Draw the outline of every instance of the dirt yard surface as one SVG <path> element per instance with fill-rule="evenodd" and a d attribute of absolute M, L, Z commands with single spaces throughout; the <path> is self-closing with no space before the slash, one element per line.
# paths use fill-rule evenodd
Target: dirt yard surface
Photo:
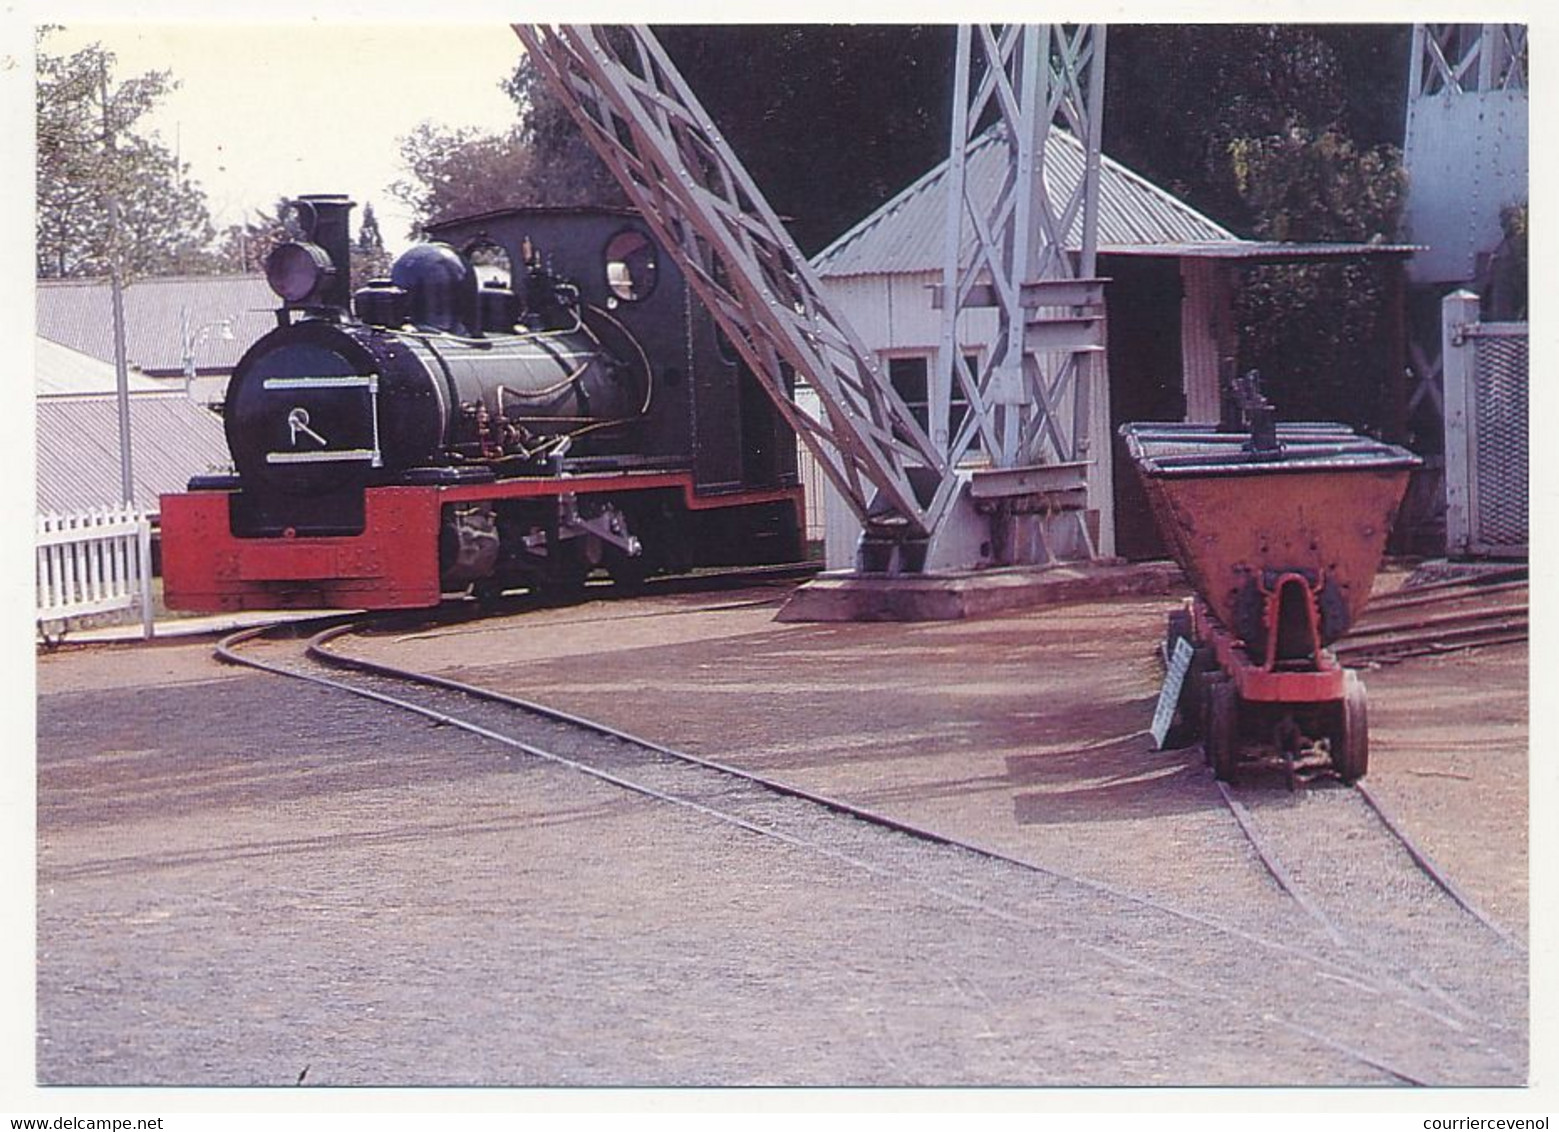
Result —
<path fill-rule="evenodd" d="M 695 596 L 621 603 L 604 601 L 505 621 L 358 640 L 349 651 L 420 670 L 441 672 L 575 712 L 681 750 L 724 761 L 1058 868 L 1079 869 L 1134 890 L 1217 904 L 1241 894 L 1205 884 L 1210 871 L 1229 876 L 1224 850 L 1243 858 L 1246 847 L 1210 834 L 1229 825 L 1198 748 L 1157 752 L 1147 731 L 1163 674 L 1156 650 L 1172 600 L 1157 598 L 1051 607 L 1011 618 L 915 624 L 779 624 L 771 619 L 778 596 L 757 590 L 711 604 Z M 1364 673 L 1371 710 L 1371 789 L 1489 915 L 1522 935 L 1527 923 L 1527 653 L 1524 646 L 1505 646 L 1404 662 Z M 1387 573 L 1381 589 L 1398 587 L 1403 575 Z"/>
<path fill-rule="evenodd" d="M 1343 989 L 1340 1023 L 1397 1016 L 1332 976 L 1272 990 L 1230 968 L 1231 985 L 1177 984 L 1098 957 L 1137 931 L 1166 947 L 1158 921 L 1083 928 L 1078 923 L 994 920 L 898 880 L 859 876 L 803 851 L 770 845 L 422 722 L 387 722 L 382 709 L 214 663 L 208 641 L 50 652 L 39 657 L 38 1079 L 49 1084 L 1386 1084 L 1396 1078 L 1326 1034 L 1274 1022 Z M 1065 607 L 1001 620 L 915 625 L 778 625 L 774 590 L 645 598 L 353 640 L 351 650 L 540 699 L 683 749 L 736 764 L 1200 916 L 1285 925 L 1291 913 L 1242 840 L 1196 749 L 1155 752 L 1145 731 L 1158 685 L 1163 599 Z M 1370 672 L 1373 789 L 1473 898 L 1518 936 L 1526 927 L 1526 654 L 1507 646 Z M 1469 1005 L 1485 1037 L 1448 1080 L 1508 1084 L 1523 1081 L 1525 1019 L 1499 995 Z M 1522 998 L 1525 961 L 1491 953 L 1446 956 Z M 1424 1053 L 1411 1024 L 1392 1027 L 1392 1055 L 1451 1065 L 1457 1051 Z M 1252 803 L 1282 788 L 1254 781 L 1238 789 Z M 1318 807 L 1338 792 L 1294 799 Z"/>

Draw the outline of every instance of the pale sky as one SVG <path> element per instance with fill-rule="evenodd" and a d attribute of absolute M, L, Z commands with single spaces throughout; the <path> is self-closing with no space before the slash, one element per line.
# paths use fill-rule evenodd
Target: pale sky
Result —
<path fill-rule="evenodd" d="M 140 133 L 154 132 L 188 164 L 191 178 L 204 188 L 216 226 L 237 222 L 281 197 L 320 192 L 347 192 L 360 206 L 371 201 L 388 244 L 402 247 L 411 218 L 388 193 L 388 185 L 401 175 L 398 140 L 425 120 L 446 126 L 502 131 L 515 121 L 516 108 L 497 86 L 523 54 L 520 42 L 507 25 L 162 23 L 99 23 L 72 21 L 47 41 L 50 52 L 62 55 L 96 41 L 119 58 L 113 77 L 121 81 L 151 70 L 170 70 L 181 85 L 140 122 Z"/>

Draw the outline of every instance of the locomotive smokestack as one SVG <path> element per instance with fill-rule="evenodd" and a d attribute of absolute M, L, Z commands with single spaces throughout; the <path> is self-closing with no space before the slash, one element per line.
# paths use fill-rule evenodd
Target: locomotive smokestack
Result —
<path fill-rule="evenodd" d="M 320 304 L 344 311 L 349 309 L 351 292 L 350 265 L 350 212 L 356 204 L 343 194 L 311 194 L 298 197 L 296 202 L 307 239 L 327 252 L 335 271 L 318 297 Z"/>

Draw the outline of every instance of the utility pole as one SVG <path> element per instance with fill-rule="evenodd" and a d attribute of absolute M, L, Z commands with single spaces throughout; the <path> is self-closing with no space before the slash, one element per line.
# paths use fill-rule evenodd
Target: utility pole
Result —
<path fill-rule="evenodd" d="M 130 408 L 126 351 L 120 240 L 120 201 L 117 187 L 113 180 L 115 151 L 109 99 L 106 58 L 100 54 L 100 89 L 103 111 L 104 148 L 107 160 L 105 166 L 109 179 L 107 197 L 109 217 L 109 257 L 117 397 L 122 501 L 128 505 L 134 505 L 134 491 L 131 454 Z"/>

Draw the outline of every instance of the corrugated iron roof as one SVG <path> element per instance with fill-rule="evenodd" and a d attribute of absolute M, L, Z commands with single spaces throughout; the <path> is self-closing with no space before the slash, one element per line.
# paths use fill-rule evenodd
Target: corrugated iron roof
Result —
<path fill-rule="evenodd" d="M 135 280 L 123 289 L 128 363 L 147 373 L 181 374 L 184 360 L 184 310 L 191 332 L 229 319 L 234 339 L 226 341 L 212 332 L 196 343 L 193 355 L 198 371 L 230 371 L 249 344 L 276 326 L 274 310 L 280 304 L 261 275 L 147 278 Z M 107 279 L 41 280 L 36 285 L 36 333 L 44 338 L 112 364 L 114 359 L 111 289 Z"/>
<path fill-rule="evenodd" d="M 38 336 L 35 340 L 34 372 L 36 393 L 40 396 L 117 392 L 117 377 L 114 365 Z M 127 386 L 133 392 L 161 391 L 168 388 L 136 371 L 127 374 Z"/>
<path fill-rule="evenodd" d="M 947 162 L 943 162 L 842 236 L 814 258 L 813 264 L 824 277 L 939 271 L 942 265 L 946 202 Z M 1100 248 L 1142 248 L 1170 245 L 1239 242 L 1234 234 L 1108 157 L 1101 160 L 1098 238 Z M 1008 166 L 1003 136 L 993 128 L 971 144 L 967 166 L 967 190 L 979 207 L 992 205 Z M 1085 159 L 1082 146 L 1071 133 L 1056 126 L 1045 149 L 1045 178 L 1053 198 L 1064 199 L 1082 179 Z M 1072 249 L 1080 244 L 1081 214 L 1066 239 Z"/>
<path fill-rule="evenodd" d="M 121 503 L 121 489 L 117 397 L 94 394 L 39 397 L 36 402 L 37 466 L 36 506 L 39 512 L 72 512 Z M 132 474 L 136 507 L 157 513 L 160 493 L 184 491 L 191 476 L 230 466 L 222 421 L 181 393 L 156 392 L 133 393 L 130 400 Z"/>

